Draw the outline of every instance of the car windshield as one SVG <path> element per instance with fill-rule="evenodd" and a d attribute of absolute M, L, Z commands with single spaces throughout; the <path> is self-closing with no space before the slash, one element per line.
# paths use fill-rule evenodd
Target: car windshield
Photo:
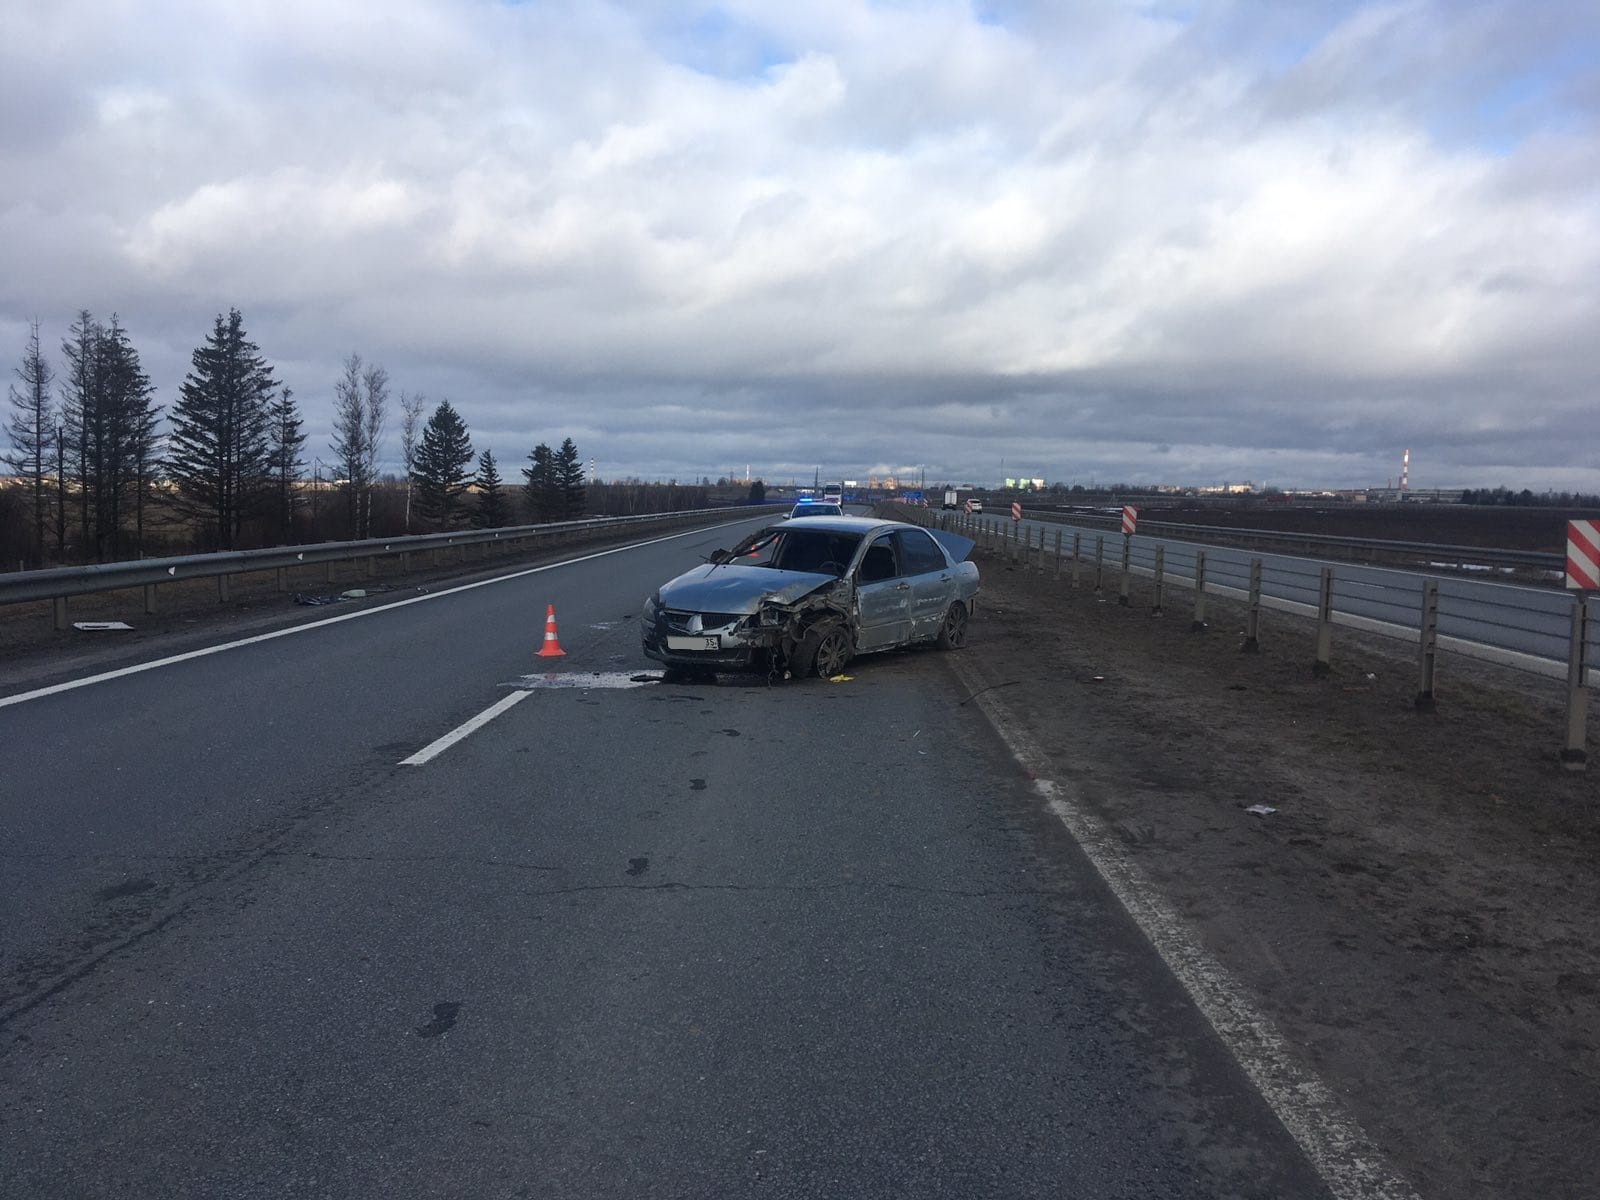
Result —
<path fill-rule="evenodd" d="M 729 560 L 743 565 L 839 576 L 847 569 L 861 540 L 861 534 L 817 529 L 800 529 L 787 526 L 762 531 L 734 550 Z"/>

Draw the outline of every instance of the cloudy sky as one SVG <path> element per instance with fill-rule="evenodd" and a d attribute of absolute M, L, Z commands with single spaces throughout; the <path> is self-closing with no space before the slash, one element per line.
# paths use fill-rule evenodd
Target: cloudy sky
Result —
<path fill-rule="evenodd" d="M 732 0 L 721 4 L 578 0 L 206 0 L 5 0 L 0 14 L 0 362 L 16 365 L 34 316 L 55 348 L 78 309 L 121 316 L 168 406 L 215 315 L 233 306 L 304 407 L 310 445 L 325 461 L 338 364 L 353 351 L 386 367 L 396 388 L 451 401 L 511 476 L 535 443 L 571 436 L 604 477 L 853 476 L 925 470 L 929 481 L 1027 475 L 1063 480 L 1349 486 L 1387 482 L 1410 447 L 1413 487 L 1508 484 L 1600 491 L 1600 0 L 1099 0 Z"/>

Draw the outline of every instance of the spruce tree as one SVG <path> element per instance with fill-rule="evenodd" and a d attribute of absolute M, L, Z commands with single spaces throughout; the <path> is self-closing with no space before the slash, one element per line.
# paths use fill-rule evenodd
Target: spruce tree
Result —
<path fill-rule="evenodd" d="M 101 561 L 122 554 L 124 517 L 129 500 L 136 501 L 142 534 L 143 490 L 149 478 L 159 409 L 152 404 L 154 389 L 125 330 L 114 315 L 108 328 L 82 310 L 62 348 L 68 367 L 64 381 L 59 476 L 73 480 L 77 493 L 81 555 Z"/>
<path fill-rule="evenodd" d="M 571 438 L 566 438 L 555 455 L 556 478 L 561 498 L 561 514 L 564 519 L 575 519 L 583 516 L 585 511 L 585 492 L 582 463 L 577 449 Z"/>
<path fill-rule="evenodd" d="M 291 389 L 284 387 L 268 408 L 268 460 L 275 498 L 276 517 L 281 541 L 288 542 L 293 536 L 295 491 L 303 475 L 304 461 L 301 455 L 306 439 L 302 429 L 302 420 Z"/>
<path fill-rule="evenodd" d="M 98 346 L 102 384 L 103 418 L 96 450 L 101 487 L 97 505 L 97 553 L 103 555 L 108 549 L 112 558 L 123 557 L 123 529 L 129 500 L 134 502 L 138 540 L 142 542 L 144 495 L 151 473 L 159 408 L 152 404 L 154 389 L 124 328 L 115 313 Z"/>
<path fill-rule="evenodd" d="M 193 350 L 192 365 L 173 410 L 167 467 L 176 488 L 176 505 L 180 511 L 210 525 L 211 539 L 219 549 L 235 548 L 245 520 L 261 510 L 270 497 L 270 408 L 277 381 L 257 346 L 246 337 L 239 311 L 232 308 L 226 318 L 218 314 L 206 344 Z"/>
<path fill-rule="evenodd" d="M 529 454 L 531 466 L 522 470 L 526 481 L 524 488 L 533 522 L 541 523 L 557 519 L 562 515 L 561 493 L 555 457 L 548 445 L 540 442 Z"/>
<path fill-rule="evenodd" d="M 47 484 L 52 473 L 52 458 L 57 435 L 56 416 L 50 388 L 54 373 L 41 351 L 38 320 L 30 323 L 30 332 L 21 363 L 14 371 L 22 388 L 13 383 L 8 389 L 12 409 L 6 427 L 13 448 L 1 459 L 26 479 L 30 493 L 34 533 L 33 542 L 34 566 L 44 562 L 46 528 L 50 505 L 47 495 Z"/>
<path fill-rule="evenodd" d="M 447 530 L 457 524 L 461 516 L 461 497 L 467 487 L 466 467 L 473 460 L 472 448 L 466 425 L 447 400 L 442 400 L 436 408 L 424 429 L 416 455 L 416 465 L 413 476 L 416 487 L 417 508 L 424 519 Z"/>
<path fill-rule="evenodd" d="M 91 511 L 97 487 L 91 448 L 102 408 L 98 345 L 104 330 L 88 310 L 81 310 L 62 345 L 66 369 L 62 385 L 60 445 L 58 476 L 64 510 L 69 480 L 75 492 L 78 533 L 78 557 L 87 558 L 93 540 Z"/>
<path fill-rule="evenodd" d="M 487 449 L 480 456 L 475 484 L 477 500 L 472 513 L 472 522 L 475 527 L 483 529 L 497 529 L 509 524 L 508 513 L 509 505 L 492 451 Z"/>

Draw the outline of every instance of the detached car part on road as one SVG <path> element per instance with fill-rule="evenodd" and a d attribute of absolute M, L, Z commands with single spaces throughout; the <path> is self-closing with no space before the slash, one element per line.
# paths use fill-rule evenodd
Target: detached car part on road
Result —
<path fill-rule="evenodd" d="M 978 567 L 966 559 L 974 541 L 959 535 L 900 522 L 848 517 L 828 517 L 786 522 L 759 530 L 729 551 L 717 550 L 709 562 L 671 580 L 647 600 L 640 618 L 644 654 L 671 667 L 700 671 L 764 669 L 797 677 L 836 675 L 855 656 L 920 642 L 935 642 L 950 650 L 963 646 L 979 585 Z"/>

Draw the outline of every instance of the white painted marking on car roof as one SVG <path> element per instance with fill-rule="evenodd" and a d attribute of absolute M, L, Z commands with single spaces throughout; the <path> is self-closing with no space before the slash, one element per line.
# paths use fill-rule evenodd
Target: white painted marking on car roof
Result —
<path fill-rule="evenodd" d="M 402 761 L 397 765 L 421 766 L 531 695 L 530 691 L 518 689 L 504 696 L 492 706 Z"/>
<path fill-rule="evenodd" d="M 1418 1200 L 1417 1193 L 1390 1168 L 1380 1152 L 1320 1078 L 1300 1064 L 1276 1026 L 1254 1004 L 1226 969 L 1206 952 L 1183 920 L 1163 901 L 1120 843 L 1079 799 L 1072 785 L 1051 778 L 1053 767 L 1046 753 L 1030 738 L 1001 698 L 972 669 L 951 661 L 950 665 L 1021 767 L 1032 779 L 1050 812 L 1059 819 L 1188 994 L 1337 1200 Z"/>
<path fill-rule="evenodd" d="M 390 611 L 486 586 L 647 546 L 696 535 L 765 518 L 757 517 L 688 531 L 612 548 L 576 558 L 563 560 L 394 602 L 350 612 L 102 673 L 0 698 L 0 708 L 7 707 L 179 663 Z"/>

